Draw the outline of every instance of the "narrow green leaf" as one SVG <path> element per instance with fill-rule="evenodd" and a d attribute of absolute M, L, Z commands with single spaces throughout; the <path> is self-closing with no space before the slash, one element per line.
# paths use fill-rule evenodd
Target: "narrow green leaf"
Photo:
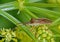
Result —
<path fill-rule="evenodd" d="M 60 20 L 60 18 L 56 19 L 55 22 L 54 20 L 50 26 L 54 26 L 58 24 Z"/>
<path fill-rule="evenodd" d="M 60 35 L 56 34 L 55 33 L 54 37 L 60 37 Z"/>
<path fill-rule="evenodd" d="M 17 9 L 18 7 L 17 8 L 18 5 L 16 1 L 7 3 L 3 4 L 0 4 L 0 9 L 5 10 L 5 11 L 10 10 Z M 40 3 L 24 3 L 25 6 L 30 6 L 41 7 L 60 7 L 56 4 L 52 4 Z"/>
<path fill-rule="evenodd" d="M 31 12 L 26 8 L 24 10 L 31 16 L 35 18 L 38 18 L 36 15 Z"/>
<path fill-rule="evenodd" d="M 54 8 L 55 7 L 60 7 L 60 6 L 57 5 L 59 4 L 55 4 L 43 3 L 25 3 L 26 6 L 30 6 L 39 7 L 44 7 L 45 8 L 50 7 Z"/>
<path fill-rule="evenodd" d="M 0 4 L 0 9 L 7 11 L 10 10 L 17 9 L 16 5 L 17 6 L 18 5 L 16 1 L 7 3 L 3 4 Z"/>
<path fill-rule="evenodd" d="M 46 9 L 34 7 L 27 7 L 29 10 L 35 13 L 40 14 L 43 16 L 47 16 L 46 17 L 51 19 L 54 20 L 60 17 L 60 13 L 58 12 L 53 11 Z"/>
<path fill-rule="evenodd" d="M 50 27 L 49 25 L 49 29 L 50 29 L 56 33 L 60 34 L 60 29 L 59 28 L 60 22 L 60 18 L 57 19 L 51 23 Z"/>
<path fill-rule="evenodd" d="M 0 16 L 0 29 L 3 28 L 14 28 L 15 26 L 12 22 L 2 16 Z"/>
<path fill-rule="evenodd" d="M 21 11 L 20 14 L 17 14 L 18 17 L 21 22 L 25 23 L 29 21 L 31 17 L 24 11 Z"/>
<path fill-rule="evenodd" d="M 41 0 L 24 0 L 28 3 L 32 3 L 40 1 L 43 1 Z"/>

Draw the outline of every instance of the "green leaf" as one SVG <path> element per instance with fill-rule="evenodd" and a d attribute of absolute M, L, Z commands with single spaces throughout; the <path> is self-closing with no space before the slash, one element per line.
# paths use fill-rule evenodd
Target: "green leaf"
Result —
<path fill-rule="evenodd" d="M 25 0 L 27 3 L 31 3 L 41 1 L 43 0 Z"/>
<path fill-rule="evenodd" d="M 15 26 L 12 22 L 1 16 L 0 17 L 0 28 L 14 28 Z"/>
<path fill-rule="evenodd" d="M 60 7 L 60 6 L 57 5 L 59 4 L 55 4 L 43 3 L 25 3 L 26 6 L 31 6 L 38 7 L 42 7 L 46 8 L 49 7 L 53 8 L 56 7 Z"/>
<path fill-rule="evenodd" d="M 12 1 L 16 1 L 14 0 L 0 0 L 1 5 L 3 3 L 11 2 Z"/>
<path fill-rule="evenodd" d="M 56 19 L 56 20 L 52 22 L 51 26 L 55 26 L 55 25 L 59 24 L 60 18 Z"/>
<path fill-rule="evenodd" d="M 0 9 L 7 11 L 9 10 L 13 10 L 18 8 L 17 5 L 18 5 L 16 1 L 12 2 L 6 3 L 3 4 L 0 4 Z"/>
<path fill-rule="evenodd" d="M 34 7 L 27 7 L 29 10 L 35 13 L 39 14 L 43 16 L 47 16 L 45 17 L 48 18 L 52 20 L 54 20 L 60 17 L 60 13 L 58 12 L 53 11 L 46 9 Z"/>
<path fill-rule="evenodd" d="M 21 22 L 25 23 L 29 21 L 31 17 L 31 16 L 28 15 L 25 11 L 21 11 L 20 14 L 17 14 L 18 17 L 17 17 Z"/>
<path fill-rule="evenodd" d="M 0 7 L 1 9 L 6 11 L 16 9 L 18 8 L 18 3 L 15 1 L 7 3 L 3 4 L 0 4 Z M 58 7 L 58 5 L 56 4 L 52 4 L 40 3 L 24 3 L 25 6 L 30 6 L 41 7 Z"/>
<path fill-rule="evenodd" d="M 31 16 L 34 18 L 38 18 L 36 15 L 31 12 L 26 8 L 24 10 Z"/>
<path fill-rule="evenodd" d="M 59 28 L 60 24 L 60 18 L 57 19 L 51 23 L 52 24 L 48 27 L 57 34 L 57 33 L 60 34 L 60 26 Z"/>

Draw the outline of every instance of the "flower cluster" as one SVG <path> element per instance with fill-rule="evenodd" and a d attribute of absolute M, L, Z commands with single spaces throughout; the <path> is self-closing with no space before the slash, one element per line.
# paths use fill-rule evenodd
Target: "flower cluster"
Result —
<path fill-rule="evenodd" d="M 16 35 L 15 32 L 10 29 L 4 29 L 4 28 L 0 30 L 0 37 L 2 37 L 2 42 L 6 41 L 4 42 L 10 42 L 11 40 L 16 41 L 18 40 L 15 39 Z"/>

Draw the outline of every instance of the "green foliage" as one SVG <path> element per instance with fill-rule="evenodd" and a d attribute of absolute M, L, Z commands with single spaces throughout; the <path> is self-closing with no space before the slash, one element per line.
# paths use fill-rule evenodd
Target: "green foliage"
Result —
<path fill-rule="evenodd" d="M 29 22 L 31 18 L 47 18 L 50 19 L 52 22 L 51 25 L 49 25 L 49 30 L 51 30 L 55 34 L 55 37 L 56 39 L 55 40 L 56 40 L 56 42 L 59 42 L 60 38 L 58 38 L 59 36 L 58 35 L 60 35 L 60 22 L 59 21 L 60 21 L 60 8 L 59 7 L 60 7 L 60 3 L 59 3 L 60 1 L 56 1 L 56 0 L 0 0 L 0 28 L 3 28 L 4 27 L 4 28 L 11 28 L 14 29 L 16 26 L 19 28 L 19 30 L 22 29 L 22 31 L 24 31 L 24 33 L 26 33 L 26 35 L 28 35 L 29 37 L 34 40 L 34 42 L 38 42 L 37 40 L 34 36 L 29 30 L 27 26 L 23 25 L 24 23 Z M 25 1 L 23 2 L 23 1 Z M 56 34 L 58 34 L 56 35 Z M 20 32 L 20 31 L 19 32 Z M 25 35 L 25 34 L 24 34 Z M 58 37 L 57 36 L 58 36 Z M 24 38 L 23 39 L 24 39 Z M 58 38 L 58 39 L 57 38 Z M 24 42 L 24 41 L 23 42 Z"/>

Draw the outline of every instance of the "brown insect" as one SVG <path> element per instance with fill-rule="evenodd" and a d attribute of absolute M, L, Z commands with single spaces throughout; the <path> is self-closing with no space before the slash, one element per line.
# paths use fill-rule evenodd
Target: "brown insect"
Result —
<path fill-rule="evenodd" d="M 43 24 L 50 24 L 52 21 L 46 18 L 40 18 L 38 19 L 32 18 L 28 24 L 32 24 L 36 23 Z"/>

